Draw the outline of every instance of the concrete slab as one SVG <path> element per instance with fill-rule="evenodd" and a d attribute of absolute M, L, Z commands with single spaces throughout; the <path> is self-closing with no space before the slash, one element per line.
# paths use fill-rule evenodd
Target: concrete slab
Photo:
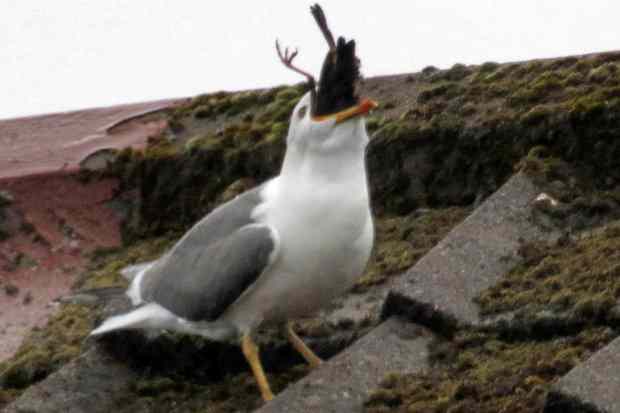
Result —
<path fill-rule="evenodd" d="M 554 385 L 548 396 L 544 412 L 548 413 L 573 412 L 597 412 L 620 413 L 620 364 L 620 338 L 617 338 L 605 347 L 597 352 L 585 362 L 574 368 Z"/>
<path fill-rule="evenodd" d="M 343 352 L 332 359 L 300 381 L 290 386 L 273 400 L 257 411 L 261 413 L 278 413 L 311 411 L 328 413 L 362 412 L 363 403 L 369 391 L 375 389 L 381 380 L 389 372 L 411 373 L 424 370 L 428 367 L 427 360 L 428 348 L 432 335 L 426 329 L 393 317 L 380 325 Z"/>
<path fill-rule="evenodd" d="M 472 300 L 480 292 L 494 284 L 519 262 L 518 250 L 521 243 L 544 238 L 546 234 L 530 220 L 532 203 L 541 192 L 525 174 L 518 173 L 488 199 L 404 275 L 399 278 L 392 287 L 385 304 L 384 315 L 401 314 L 422 325 L 432 326 L 434 330 L 449 335 L 458 325 L 475 325 L 481 322 L 478 307 Z"/>

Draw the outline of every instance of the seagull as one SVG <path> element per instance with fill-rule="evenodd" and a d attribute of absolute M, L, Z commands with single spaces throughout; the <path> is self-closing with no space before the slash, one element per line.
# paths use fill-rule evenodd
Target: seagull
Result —
<path fill-rule="evenodd" d="M 292 113 L 286 143 L 287 148 L 279 175 L 215 209 L 192 227 L 169 251 L 155 261 L 127 268 L 123 272 L 131 281 L 127 294 L 134 308 L 127 313 L 110 317 L 90 333 L 95 336 L 117 330 L 166 330 L 202 336 L 208 339 L 239 344 L 252 370 L 264 401 L 272 400 L 273 396 L 259 357 L 259 349 L 251 337 L 258 327 L 265 324 L 285 324 L 288 341 L 313 368 L 323 361 L 308 348 L 292 329 L 290 320 L 316 312 L 351 287 L 362 273 L 370 257 L 374 238 L 374 225 L 370 206 L 365 161 L 365 149 L 369 141 L 363 117 L 378 104 L 369 99 L 360 99 L 355 96 L 355 81 L 359 75 L 359 61 L 355 55 L 355 42 L 339 38 L 337 44 L 333 39 L 320 6 L 316 5 L 310 9 L 330 48 L 324 63 L 318 87 L 311 75 L 292 64 L 297 52 L 282 51 L 276 40 L 276 47 L 280 60 L 287 67 L 307 77 L 310 90 L 297 103 Z"/>

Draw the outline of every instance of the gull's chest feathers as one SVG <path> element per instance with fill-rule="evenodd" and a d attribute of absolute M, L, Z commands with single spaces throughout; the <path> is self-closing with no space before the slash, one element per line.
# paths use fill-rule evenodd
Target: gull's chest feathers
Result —
<path fill-rule="evenodd" d="M 317 258 L 321 257 L 325 259 L 327 255 L 337 254 L 338 250 L 355 242 L 362 234 L 369 213 L 367 192 L 365 186 L 358 187 L 350 183 L 301 181 L 285 181 L 280 177 L 270 182 L 265 189 L 264 197 L 267 201 L 257 209 L 255 216 L 258 220 L 276 228 L 285 252 L 295 255 L 309 253 Z"/>

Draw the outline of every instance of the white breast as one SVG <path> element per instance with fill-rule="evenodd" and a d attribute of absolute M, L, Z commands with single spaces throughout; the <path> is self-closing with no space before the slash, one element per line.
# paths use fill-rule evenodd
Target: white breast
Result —
<path fill-rule="evenodd" d="M 374 233 L 370 209 L 364 158 L 364 149 L 368 139 L 360 117 L 356 122 L 345 123 L 319 133 L 289 134 L 288 147 L 280 176 L 272 180 L 262 189 L 261 196 L 264 202 L 252 212 L 253 220 L 273 228 L 278 238 L 278 251 L 270 265 L 251 287 L 238 299 L 223 316 L 245 331 L 264 321 L 278 321 L 308 314 L 320 308 L 352 286 L 365 267 L 372 248 Z"/>
<path fill-rule="evenodd" d="M 263 321 L 279 321 L 285 318 L 294 318 L 314 312 L 351 287 L 364 270 L 371 252 L 374 236 L 374 229 L 365 186 L 361 191 L 341 188 L 323 186 L 308 187 L 302 184 L 293 186 L 283 184 L 282 178 L 276 178 L 265 187 L 263 197 L 269 201 L 259 206 L 253 215 L 255 219 L 276 229 L 279 237 L 279 256 L 272 266 L 233 307 L 226 317 L 242 328 L 251 328 Z"/>

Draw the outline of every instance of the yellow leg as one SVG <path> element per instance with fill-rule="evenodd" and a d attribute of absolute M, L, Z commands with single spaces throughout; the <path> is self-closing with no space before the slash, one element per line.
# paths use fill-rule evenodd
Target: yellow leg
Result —
<path fill-rule="evenodd" d="M 260 359 L 257 345 L 253 342 L 248 333 L 242 337 L 241 345 L 243 353 L 251 368 L 256 379 L 262 396 L 265 401 L 272 400 L 274 396 L 271 390 L 263 369 Z"/>
<path fill-rule="evenodd" d="M 323 362 L 311 349 L 309 349 L 306 345 L 296 334 L 293 330 L 291 323 L 287 323 L 287 337 L 292 346 L 297 350 L 313 369 L 317 367 Z"/>

